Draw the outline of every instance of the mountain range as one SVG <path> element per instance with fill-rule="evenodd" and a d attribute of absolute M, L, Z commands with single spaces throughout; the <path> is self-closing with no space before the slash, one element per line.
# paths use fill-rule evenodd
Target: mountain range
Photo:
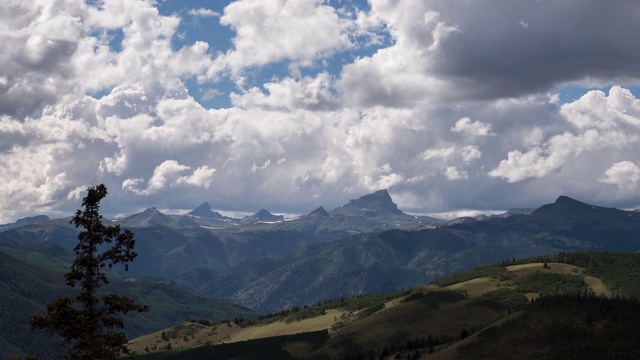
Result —
<path fill-rule="evenodd" d="M 158 276 L 175 281 L 202 293 L 230 301 L 263 312 L 277 311 L 295 306 L 302 306 L 337 297 L 351 296 L 419 286 L 439 276 L 507 259 L 587 249 L 626 251 L 640 251 L 640 213 L 590 205 L 564 196 L 535 210 L 518 208 L 499 216 L 484 216 L 447 221 L 402 213 L 385 189 L 362 197 L 330 211 L 320 207 L 301 217 L 286 219 L 263 210 L 243 219 L 225 217 L 211 210 L 209 204 L 203 204 L 189 214 L 169 215 L 152 208 L 131 216 L 113 221 L 134 232 L 138 257 L 129 269 L 134 274 Z M 0 229 L 0 246 L 31 246 L 42 243 L 54 244 L 68 251 L 76 244 L 77 230 L 65 219 L 39 219 L 35 221 L 4 225 Z"/>
<path fill-rule="evenodd" d="M 305 215 L 299 217 L 286 219 L 281 215 L 275 215 L 265 209 L 261 209 L 257 212 L 242 219 L 233 218 L 224 216 L 212 210 L 209 204 L 205 202 L 189 213 L 181 215 L 174 214 L 170 215 L 161 213 L 156 208 L 149 208 L 140 213 L 129 216 L 115 221 L 125 227 L 134 228 L 140 228 L 158 225 L 174 228 L 182 228 L 199 226 L 216 230 L 227 229 L 235 232 L 268 228 L 289 229 L 294 229 L 308 225 L 317 226 L 318 230 L 339 231 L 347 230 L 354 233 L 377 231 L 395 228 L 409 229 L 421 226 L 426 226 L 444 222 L 444 220 L 431 217 L 410 215 L 400 211 L 390 196 L 387 190 L 379 190 L 374 193 L 363 196 L 357 199 L 352 199 L 349 203 L 328 212 L 322 206 Z"/>

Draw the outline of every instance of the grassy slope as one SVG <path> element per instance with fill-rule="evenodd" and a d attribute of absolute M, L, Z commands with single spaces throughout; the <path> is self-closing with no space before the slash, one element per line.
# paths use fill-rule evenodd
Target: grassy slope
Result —
<path fill-rule="evenodd" d="M 161 350 L 171 343 L 171 349 L 190 348 L 208 344 L 214 344 L 231 343 L 255 339 L 333 329 L 338 322 L 346 324 L 355 321 L 360 317 L 364 316 L 364 311 L 370 308 L 379 307 L 402 294 L 409 293 L 401 291 L 346 299 L 340 299 L 311 307 L 277 314 L 255 322 L 245 323 L 242 328 L 233 322 L 212 325 L 208 326 L 191 322 L 181 323 L 161 331 L 134 339 L 130 343 L 130 348 L 139 353 L 146 353 L 145 349 L 154 350 Z M 161 336 L 164 331 L 165 336 Z"/>
<path fill-rule="evenodd" d="M 172 349 L 176 350 L 207 345 L 217 345 L 288 335 L 325 330 L 329 329 L 334 322 L 334 317 L 339 317 L 346 312 L 332 309 L 324 315 L 290 323 L 279 321 L 259 326 L 241 327 L 233 322 L 224 323 L 213 325 L 207 325 L 191 322 L 184 322 L 166 329 L 134 339 L 129 342 L 129 348 L 139 354 L 147 353 L 146 349 L 152 352 L 164 349 L 170 342 Z"/>
<path fill-rule="evenodd" d="M 548 263 L 549 269 L 541 268 L 543 262 L 536 262 L 520 264 L 505 267 L 508 272 L 516 272 L 523 276 L 552 271 L 558 274 L 580 276 L 594 295 L 582 296 L 571 295 L 557 296 L 548 296 L 536 301 L 519 316 L 487 329 L 438 353 L 433 359 L 521 359 L 536 358 L 565 359 L 636 358 L 640 355 L 634 328 L 640 316 L 640 306 L 637 301 L 610 297 L 615 293 L 638 297 L 638 282 L 632 280 L 640 270 L 640 255 L 635 254 L 600 252 L 584 252 L 557 255 L 535 260 L 562 261 L 570 263 Z M 488 272 L 485 268 L 477 270 L 479 274 Z M 451 287 L 465 287 L 464 282 Z M 466 281 L 473 284 L 478 279 Z M 446 282 L 450 280 L 445 278 L 438 281 Z M 538 294 L 528 294 L 536 298 Z M 467 278 L 474 276 L 467 273 Z"/>
<path fill-rule="evenodd" d="M 321 346 L 308 344 L 303 340 L 291 341 L 281 346 L 290 353 L 301 358 L 315 357 L 328 359 L 343 357 L 349 354 L 367 356 L 371 350 L 378 356 L 385 346 L 400 353 L 404 359 L 412 351 L 404 350 L 403 344 L 414 339 L 431 335 L 435 338 L 441 337 L 454 341 L 447 346 L 435 345 L 437 358 L 473 358 L 473 354 L 488 337 L 483 332 L 475 333 L 482 328 L 490 329 L 487 334 L 521 334 L 521 329 L 531 326 L 530 321 L 539 321 L 541 314 L 550 314 L 548 309 L 541 305 L 536 307 L 525 306 L 523 311 L 516 311 L 518 306 L 526 305 L 525 294 L 530 298 L 538 298 L 539 294 L 556 293 L 568 294 L 562 301 L 571 303 L 572 296 L 582 293 L 610 296 L 612 293 L 606 285 L 615 284 L 617 293 L 629 293 L 634 286 L 622 272 L 610 270 L 617 265 L 626 264 L 632 274 L 640 270 L 640 255 L 604 253 L 585 253 L 590 260 L 585 268 L 572 264 L 548 262 L 546 268 L 540 259 L 530 259 L 529 263 L 506 266 L 494 266 L 476 269 L 439 279 L 432 284 L 416 290 L 410 295 L 400 295 L 396 299 L 386 302 L 384 308 L 366 317 L 356 320 L 354 313 L 341 308 L 330 310 L 322 315 L 298 321 L 287 322 L 285 317 L 263 324 L 241 328 L 232 323 L 230 327 L 225 324 L 206 330 L 222 333 L 220 329 L 227 327 L 224 342 L 232 342 L 273 335 L 293 334 L 302 331 L 325 329 L 329 331 L 329 337 Z M 509 339 L 502 339 L 496 342 L 506 349 L 481 350 L 503 355 L 507 358 L 520 358 L 517 351 L 510 347 Z M 432 299 L 432 294 L 445 290 L 457 291 L 466 294 L 467 299 Z M 542 350 L 530 353 L 551 355 L 561 347 L 558 343 L 537 345 Z M 548 331 L 554 322 L 543 322 L 532 331 Z M 221 341 L 219 337 L 215 338 L 199 338 L 200 343 Z M 470 332 L 471 336 L 458 342 L 462 330 Z M 565 324 L 571 324 L 571 312 L 566 312 Z M 507 331 L 499 325 L 501 321 L 512 327 Z M 620 340 L 619 349 L 625 349 L 625 340 Z M 604 321 L 605 326 L 615 327 L 615 323 Z M 191 351 L 184 351 L 179 354 L 189 355 Z M 555 329 L 561 333 L 567 329 Z M 456 350 L 464 344 L 461 352 Z"/>

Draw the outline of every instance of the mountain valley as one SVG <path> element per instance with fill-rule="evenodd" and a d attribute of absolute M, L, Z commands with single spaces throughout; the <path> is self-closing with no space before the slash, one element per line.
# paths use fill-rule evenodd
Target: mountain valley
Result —
<path fill-rule="evenodd" d="M 519 209 L 502 216 L 467 218 L 447 222 L 433 218 L 409 215 L 400 211 L 385 189 L 355 200 L 328 212 L 321 207 L 306 215 L 291 219 L 284 219 L 263 210 L 244 219 L 231 219 L 214 212 L 205 203 L 189 215 L 166 215 L 152 208 L 115 222 L 134 231 L 139 256 L 129 269 L 132 274 L 159 276 L 179 283 L 200 292 L 263 312 L 277 311 L 295 306 L 302 306 L 333 298 L 374 293 L 418 286 L 443 275 L 507 259 L 528 257 L 567 251 L 596 249 L 618 251 L 640 251 L 640 213 L 589 205 L 564 196 L 559 197 L 557 201 L 534 210 Z M 0 234 L 0 243 L 9 246 L 29 246 L 42 243 L 55 244 L 69 251 L 74 247 L 77 231 L 64 219 L 41 220 L 18 227 L 10 226 Z"/>
<path fill-rule="evenodd" d="M 588 250 L 640 252 L 640 212 L 593 206 L 562 195 L 553 203 L 534 209 L 514 209 L 500 216 L 481 216 L 450 221 L 406 214 L 399 210 L 386 190 L 382 190 L 354 200 L 329 212 L 322 207 L 300 217 L 286 218 L 262 210 L 244 219 L 225 218 L 204 203 L 189 214 L 179 215 L 164 214 L 153 208 L 113 222 L 131 230 L 135 234 L 137 258 L 130 266 L 129 273 L 116 269 L 115 287 L 165 312 L 149 312 L 158 319 L 135 318 L 127 328 L 131 337 L 159 331 L 169 324 L 195 318 L 216 322 L 238 318 L 253 319 L 261 314 L 287 311 L 328 301 L 419 288 L 440 277 L 506 260 L 513 261 L 527 257 Z M 68 267 L 79 231 L 69 224 L 69 219 L 52 219 L 39 216 L 0 226 L 0 250 L 15 272 L 2 274 L 5 297 L 20 316 L 3 325 L 23 338 L 29 330 L 27 325 L 17 325 L 42 308 L 56 294 L 64 293 L 62 275 Z M 17 341 L 0 344 L 10 354 L 23 354 L 30 348 Z M 37 284 L 26 296 L 20 285 L 21 281 Z M 336 321 L 330 316 L 324 330 Z M 141 286 L 139 290 L 126 290 L 132 285 Z M 344 313 L 335 313 L 339 319 Z"/>
<path fill-rule="evenodd" d="M 290 359 L 390 359 L 394 358 L 431 359 L 521 359 L 540 358 L 563 359 L 606 358 L 633 358 L 640 355 L 634 329 L 640 317 L 640 288 L 634 278 L 640 274 L 640 256 L 633 254 L 602 252 L 578 252 L 504 262 L 443 277 L 416 289 L 350 298 L 342 298 L 312 306 L 275 314 L 256 320 L 213 324 L 186 322 L 130 341 L 128 345 L 144 359 L 179 359 L 220 358 L 250 359 L 267 358 Z M 622 265 L 626 272 L 618 271 Z"/>

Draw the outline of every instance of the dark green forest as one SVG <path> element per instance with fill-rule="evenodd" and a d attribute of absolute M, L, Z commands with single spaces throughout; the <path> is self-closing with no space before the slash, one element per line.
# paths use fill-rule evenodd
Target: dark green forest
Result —
<path fill-rule="evenodd" d="M 585 273 L 601 279 L 614 294 L 627 297 L 640 297 L 640 258 L 640 254 L 636 253 L 628 253 L 601 251 L 583 251 L 570 253 L 564 252 L 552 255 L 533 257 L 517 260 L 505 261 L 499 265 L 504 266 L 529 263 L 534 262 L 553 262 L 569 264 L 585 268 Z"/>
<path fill-rule="evenodd" d="M 618 297 L 612 298 L 599 297 L 591 294 L 545 295 L 532 302 L 521 316 L 501 326 L 487 329 L 478 334 L 478 341 L 460 348 L 458 359 L 548 359 L 552 360 L 615 359 L 640 359 L 640 335 L 637 330 L 637 326 L 640 321 L 640 303 L 635 299 Z"/>

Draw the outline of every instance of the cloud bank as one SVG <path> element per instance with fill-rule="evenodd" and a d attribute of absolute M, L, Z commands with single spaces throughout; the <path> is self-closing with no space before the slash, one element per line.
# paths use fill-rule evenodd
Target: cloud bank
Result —
<path fill-rule="evenodd" d="M 439 213 L 506 209 L 513 206 L 538 206 L 564 194 L 588 201 L 625 208 L 640 206 L 640 138 L 640 100 L 638 96 L 640 53 L 633 34 L 640 32 L 640 6 L 634 1 L 517 2 L 505 6 L 503 2 L 383 1 L 344 5 L 317 1 L 234 1 L 220 10 L 198 7 L 180 12 L 163 12 L 154 1 L 4 1 L 0 5 L 0 125 L 0 223 L 36 213 L 71 215 L 86 187 L 104 182 L 111 192 L 104 209 L 111 214 L 128 214 L 152 206 L 168 209 L 191 209 L 206 200 L 219 210 L 251 212 L 263 207 L 275 212 L 305 213 L 321 205 L 331 208 L 366 193 L 386 187 L 404 212 Z M 220 40 L 217 35 L 198 31 L 201 22 L 211 22 L 229 31 L 231 37 Z M 227 98 L 226 106 L 209 107 L 202 100 Z M 580 89 L 570 101 L 559 101 L 565 90 Z"/>

